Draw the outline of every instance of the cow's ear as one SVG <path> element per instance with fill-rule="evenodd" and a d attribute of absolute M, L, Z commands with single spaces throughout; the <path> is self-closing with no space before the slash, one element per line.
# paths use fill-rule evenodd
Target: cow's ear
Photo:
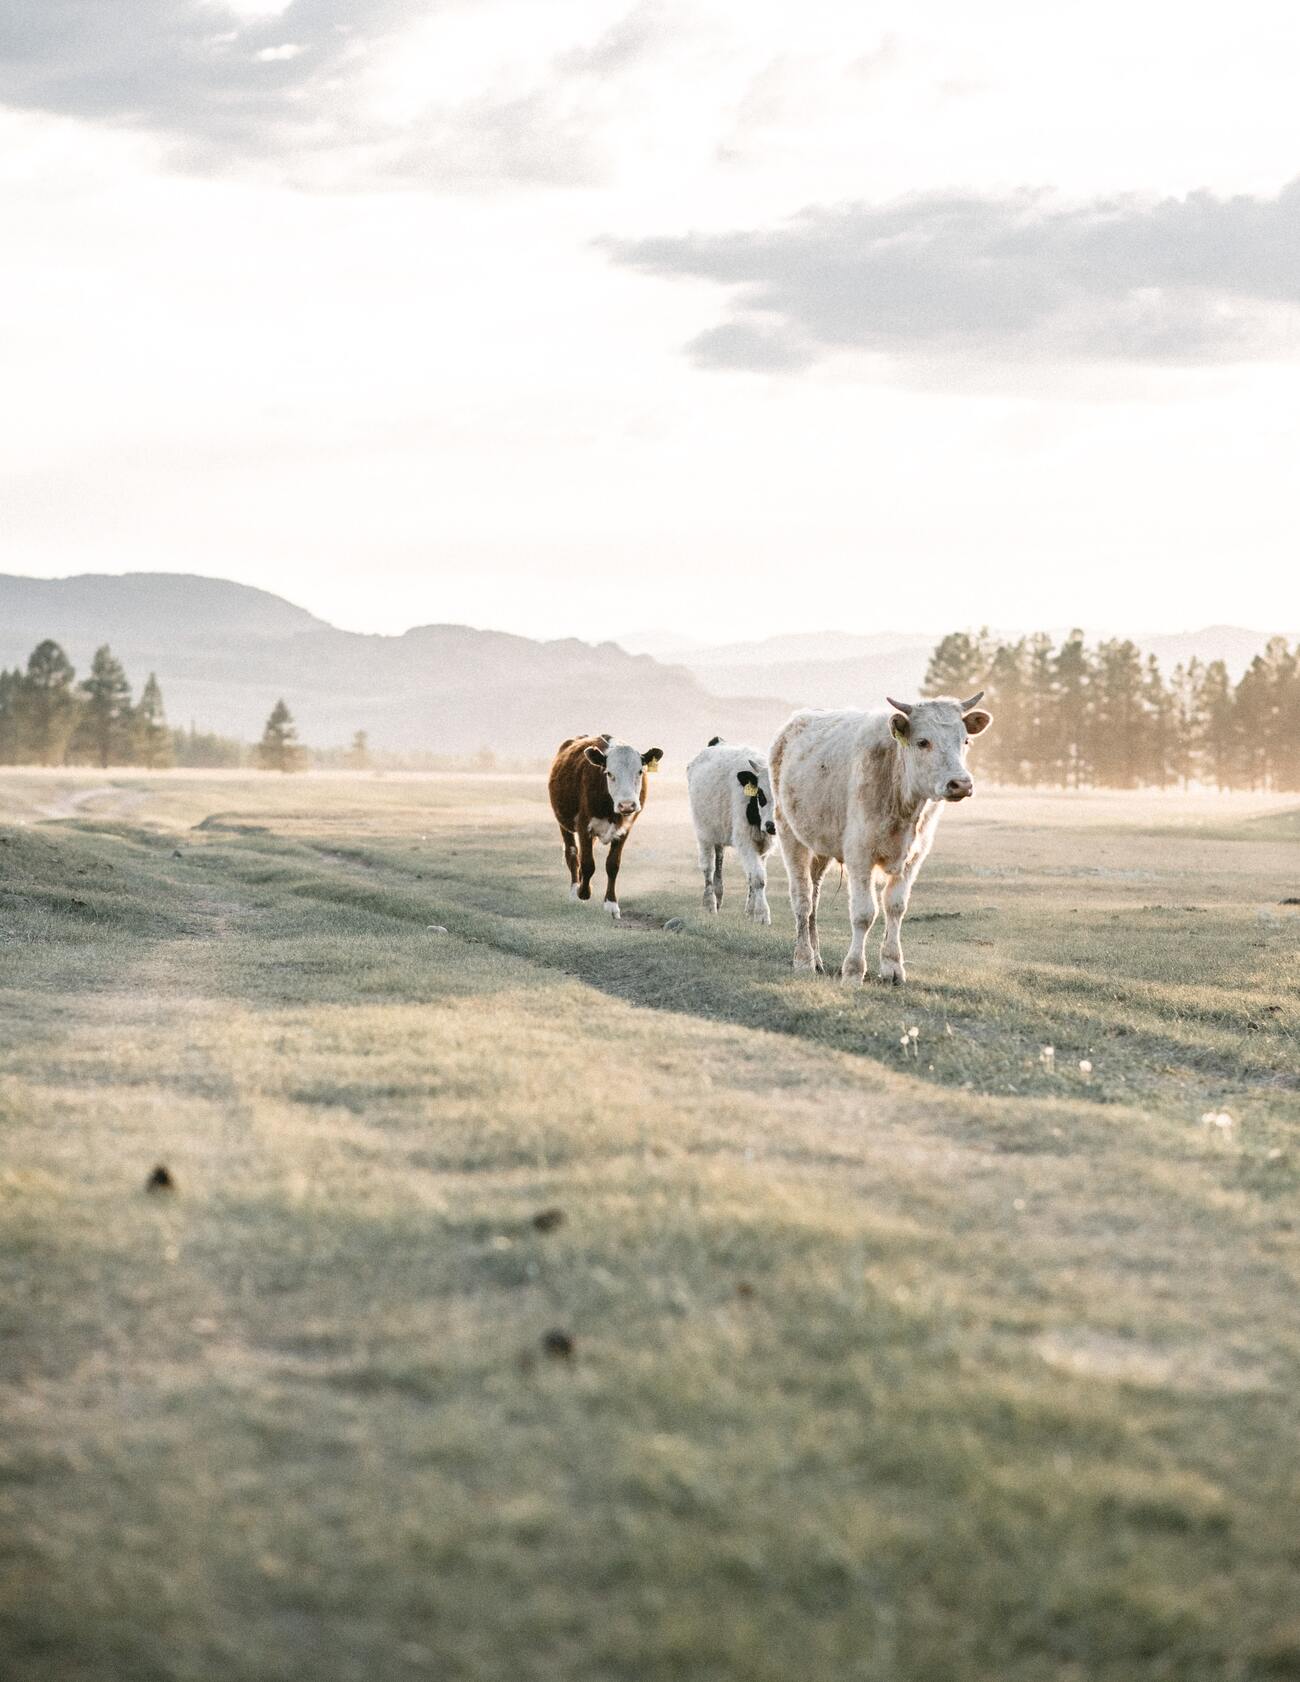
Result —
<path fill-rule="evenodd" d="M 603 751 L 589 745 L 584 750 L 586 761 L 600 769 L 606 769 L 606 757 Z"/>
<path fill-rule="evenodd" d="M 751 772 L 741 770 L 736 772 L 736 778 L 741 787 L 748 793 L 751 787 L 757 788 L 755 775 Z"/>
<path fill-rule="evenodd" d="M 910 729 L 910 721 L 903 713 L 896 713 L 891 716 L 890 725 L 891 733 L 895 739 L 901 742 L 905 742 L 909 739 Z"/>
<path fill-rule="evenodd" d="M 648 772 L 657 772 L 663 757 L 663 750 L 656 747 L 645 751 L 641 756 L 643 767 Z"/>
<path fill-rule="evenodd" d="M 992 714 L 982 709 L 976 709 L 963 714 L 963 722 L 969 735 L 973 736 L 982 733 L 992 724 Z"/>

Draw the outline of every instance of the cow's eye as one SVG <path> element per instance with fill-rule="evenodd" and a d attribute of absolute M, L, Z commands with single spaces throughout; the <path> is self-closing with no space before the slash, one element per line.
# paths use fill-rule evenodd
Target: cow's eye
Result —
<path fill-rule="evenodd" d="M 919 749 L 926 750 L 931 747 L 931 742 L 927 739 L 922 739 L 918 741 L 917 745 Z"/>

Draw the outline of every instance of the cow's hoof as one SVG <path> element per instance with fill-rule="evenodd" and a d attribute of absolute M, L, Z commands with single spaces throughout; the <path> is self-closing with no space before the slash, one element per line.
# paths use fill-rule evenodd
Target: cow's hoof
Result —
<path fill-rule="evenodd" d="M 905 981 L 905 972 L 902 964 L 891 961 L 882 960 L 880 967 L 879 976 L 881 982 L 887 985 L 902 986 Z"/>
<path fill-rule="evenodd" d="M 615 921 L 620 920 L 621 916 L 621 912 L 617 902 L 606 900 L 604 903 L 604 908 L 608 915 Z"/>
<path fill-rule="evenodd" d="M 576 901 L 579 897 L 579 888 L 577 882 L 571 885 L 569 893 L 570 899 Z"/>
<path fill-rule="evenodd" d="M 841 968 L 840 976 L 841 982 L 847 986 L 861 986 L 865 979 L 865 970 L 847 966 Z"/>
<path fill-rule="evenodd" d="M 716 901 L 711 894 L 705 896 L 702 901 L 703 909 L 708 913 L 717 915 L 718 910 L 718 906 Z"/>
<path fill-rule="evenodd" d="M 751 917 L 757 922 L 762 925 L 770 925 L 772 920 L 771 916 L 770 909 L 765 906 L 760 908 L 755 909 L 750 912 Z"/>

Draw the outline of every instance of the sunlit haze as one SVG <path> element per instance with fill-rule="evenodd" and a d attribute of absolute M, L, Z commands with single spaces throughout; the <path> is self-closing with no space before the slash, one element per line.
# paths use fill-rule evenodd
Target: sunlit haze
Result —
<path fill-rule="evenodd" d="M 1175 630 L 1219 622 L 1300 627 L 1295 508 L 1300 247 L 1294 8 L 1255 0 L 1233 8 L 904 4 L 458 0 L 117 0 L 111 39 L 71 0 L 19 0 L 0 21 L 0 211 L 5 231 L 0 571 L 191 571 L 260 584 L 349 629 L 393 631 L 437 620 L 594 639 L 657 626 L 715 643 L 788 631 L 1085 626 Z"/>

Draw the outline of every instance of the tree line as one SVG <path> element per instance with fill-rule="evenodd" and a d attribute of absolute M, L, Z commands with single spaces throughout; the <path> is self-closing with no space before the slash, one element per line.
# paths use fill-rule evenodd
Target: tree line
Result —
<path fill-rule="evenodd" d="M 1154 656 L 1145 656 L 1130 639 L 1110 639 L 1088 647 L 1077 629 L 1057 645 L 1044 633 L 1001 642 L 985 631 L 947 635 L 931 653 L 923 693 L 966 696 L 981 688 L 997 721 L 979 751 L 980 770 L 993 781 L 1027 786 L 1153 788 L 1200 786 L 1263 791 L 1300 791 L 1300 649 L 1275 636 L 1235 684 L 1223 660 L 1179 662 L 1166 679 Z"/>
<path fill-rule="evenodd" d="M 176 764 L 219 769 L 254 762 L 266 769 L 287 772 L 305 768 L 307 751 L 299 745 L 293 718 L 282 698 L 273 708 L 260 741 L 252 751 L 239 741 L 206 731 L 175 729 L 168 724 L 160 685 L 151 672 L 137 700 L 124 668 L 107 643 L 95 651 L 88 676 L 78 683 L 74 666 L 59 643 L 47 638 L 32 651 L 25 666 L 0 671 L 0 764 L 54 766 L 85 764 L 162 769 Z M 365 738 L 359 734 L 352 751 L 354 759 L 365 763 Z"/>
<path fill-rule="evenodd" d="M 997 725 L 980 748 L 980 770 L 993 781 L 1024 786 L 1154 788 L 1201 786 L 1262 791 L 1300 791 L 1300 647 L 1275 636 L 1235 684 L 1223 661 L 1179 663 L 1166 679 L 1156 659 L 1125 638 L 1087 645 L 1077 629 L 1058 645 L 1044 633 L 1000 641 L 986 631 L 948 634 L 932 651 L 923 686 L 924 695 L 985 693 Z M 137 700 L 122 664 L 105 644 L 94 653 L 89 674 L 81 682 L 61 645 L 48 638 L 33 650 L 24 669 L 0 670 L 0 764 L 228 767 L 252 763 L 281 773 L 304 769 L 308 758 L 284 699 L 278 700 L 255 747 L 209 732 L 174 729 L 167 724 L 161 690 L 152 672 Z M 372 762 L 364 732 L 358 732 L 350 748 L 321 756 L 322 762 L 365 769 Z"/>
<path fill-rule="evenodd" d="M 89 675 L 78 684 L 73 665 L 59 643 L 47 638 L 33 650 L 24 669 L 0 670 L 0 764 L 32 764 L 55 766 L 70 763 L 129 765 L 160 768 L 174 763 L 175 749 L 156 675 L 151 673 L 137 701 L 123 667 L 106 644 L 95 651 Z"/>

